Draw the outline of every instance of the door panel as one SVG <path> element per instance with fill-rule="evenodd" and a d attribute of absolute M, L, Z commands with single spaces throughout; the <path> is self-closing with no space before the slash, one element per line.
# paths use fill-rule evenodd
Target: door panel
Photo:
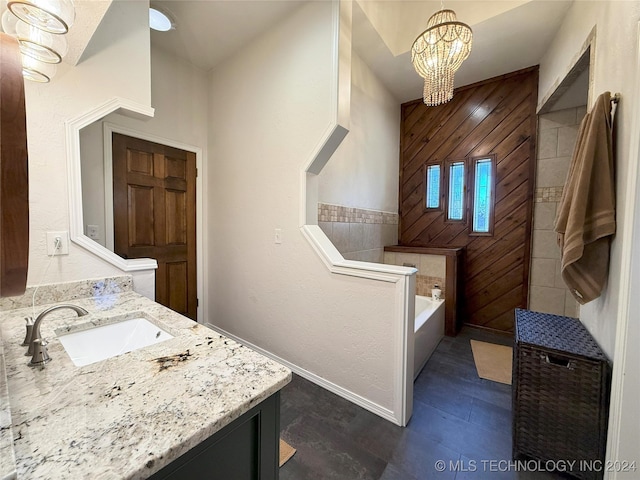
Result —
<path fill-rule="evenodd" d="M 142 152 L 134 150 L 127 150 L 127 173 L 137 173 L 148 176 L 153 176 L 153 155 L 148 152 Z"/>
<path fill-rule="evenodd" d="M 142 246 L 151 246 L 155 245 L 154 230 L 154 205 L 153 188 L 144 186 L 134 185 L 128 185 L 128 202 L 129 212 L 128 216 L 129 238 L 129 246 L 135 247 Z"/>
<path fill-rule="evenodd" d="M 166 245 L 185 245 L 187 242 L 187 228 L 186 193 L 173 190 L 165 190 L 165 211 L 167 212 L 166 221 Z"/>
<path fill-rule="evenodd" d="M 186 162 L 182 159 L 167 157 L 165 157 L 165 169 L 167 178 L 181 179 L 186 181 L 187 169 Z"/>
<path fill-rule="evenodd" d="M 168 297 L 168 307 L 180 313 L 186 314 L 187 308 L 186 300 L 188 291 L 188 270 L 186 262 L 172 262 L 166 264 L 167 275 L 166 278 L 170 280 L 170 285 L 167 285 Z"/>
<path fill-rule="evenodd" d="M 115 252 L 125 258 L 155 258 L 159 264 L 156 273 L 156 301 L 195 320 L 197 308 L 196 284 L 195 199 L 195 183 L 196 173 L 194 153 L 114 133 L 113 138 L 114 218 Z"/>

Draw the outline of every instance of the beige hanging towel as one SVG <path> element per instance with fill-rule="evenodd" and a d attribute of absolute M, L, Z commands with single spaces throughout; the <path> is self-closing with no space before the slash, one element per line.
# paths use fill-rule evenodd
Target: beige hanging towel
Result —
<path fill-rule="evenodd" d="M 587 113 L 581 123 L 575 148 L 554 228 L 558 235 L 558 242 L 561 252 L 561 271 L 563 279 L 578 302 L 584 304 L 600 296 L 608 275 L 610 237 L 615 233 L 615 199 L 611 117 L 611 96 L 609 91 L 599 96 L 591 112 Z"/>

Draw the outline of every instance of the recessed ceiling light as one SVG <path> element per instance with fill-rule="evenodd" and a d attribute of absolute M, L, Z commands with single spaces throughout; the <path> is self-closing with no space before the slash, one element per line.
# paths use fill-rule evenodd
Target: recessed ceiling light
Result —
<path fill-rule="evenodd" d="M 149 12 L 149 20 L 150 28 L 159 31 L 170 31 L 173 27 L 173 23 L 169 17 L 166 14 L 155 8 L 150 7 Z"/>

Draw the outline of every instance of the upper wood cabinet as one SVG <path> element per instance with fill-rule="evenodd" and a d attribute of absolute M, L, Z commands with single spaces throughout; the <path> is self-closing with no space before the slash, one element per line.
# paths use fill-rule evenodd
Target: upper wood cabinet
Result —
<path fill-rule="evenodd" d="M 26 287 L 29 247 L 29 212 L 28 169 L 25 98 L 21 58 L 18 43 L 14 38 L 0 32 L 0 297 L 22 295 Z"/>

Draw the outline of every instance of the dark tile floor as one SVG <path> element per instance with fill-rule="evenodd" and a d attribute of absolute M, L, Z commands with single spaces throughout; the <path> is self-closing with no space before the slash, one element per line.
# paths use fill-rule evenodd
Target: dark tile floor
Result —
<path fill-rule="evenodd" d="M 456 338 L 444 337 L 414 385 L 414 406 L 412 419 L 406 428 L 398 427 L 298 376 L 281 391 L 281 437 L 297 449 L 297 453 L 280 470 L 280 480 L 369 479 L 373 480 L 492 479 L 546 480 L 562 478 L 557 475 L 539 472 L 517 472 L 509 469 L 508 463 L 511 459 L 511 391 L 509 386 L 478 378 L 473 361 L 469 340 L 474 339 L 510 345 L 510 338 L 465 327 Z M 438 471 L 435 464 L 440 460 L 444 462 L 444 471 Z"/>

